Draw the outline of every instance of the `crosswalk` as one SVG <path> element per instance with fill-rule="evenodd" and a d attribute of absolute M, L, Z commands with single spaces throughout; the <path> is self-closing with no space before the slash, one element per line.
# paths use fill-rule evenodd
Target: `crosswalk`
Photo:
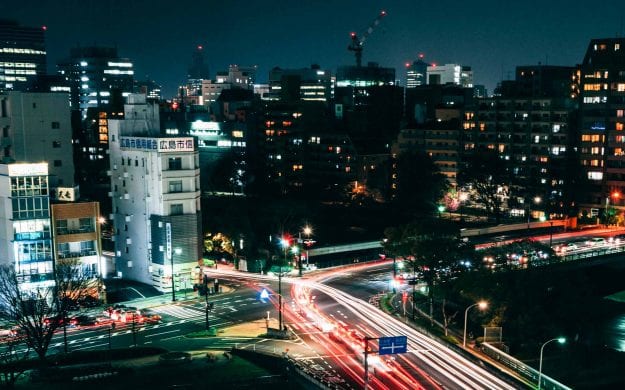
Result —
<path fill-rule="evenodd" d="M 181 306 L 168 305 L 154 308 L 152 310 L 160 315 L 164 314 L 170 316 L 181 319 L 195 319 L 201 316 L 204 316 L 204 310 L 191 307 Z"/>

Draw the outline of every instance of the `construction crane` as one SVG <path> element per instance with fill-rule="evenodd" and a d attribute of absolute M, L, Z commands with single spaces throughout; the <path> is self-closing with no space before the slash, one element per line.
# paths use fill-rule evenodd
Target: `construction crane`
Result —
<path fill-rule="evenodd" d="M 350 33 L 351 38 L 351 42 L 347 49 L 350 51 L 354 51 L 357 66 L 361 68 L 362 62 L 362 54 L 364 43 L 367 38 L 371 33 L 374 29 L 386 15 L 386 11 L 382 10 L 378 16 L 374 20 L 370 25 L 366 31 L 360 37 L 354 32 Z"/>

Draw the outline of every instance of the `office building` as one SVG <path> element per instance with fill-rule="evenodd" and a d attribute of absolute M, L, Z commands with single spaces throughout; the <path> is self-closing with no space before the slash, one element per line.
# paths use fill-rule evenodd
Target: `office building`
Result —
<path fill-rule="evenodd" d="M 414 88 L 417 86 L 427 84 L 427 71 L 429 64 L 423 61 L 424 55 L 420 54 L 418 60 L 406 64 L 406 88 Z"/>
<path fill-rule="evenodd" d="M 71 119 L 66 93 L 38 93 L 12 91 L 0 93 L 0 129 L 3 135 L 0 142 L 3 162 L 47 162 L 49 166 L 49 185 L 51 189 L 58 187 L 75 187 Z"/>
<path fill-rule="evenodd" d="M 0 263 L 4 265 L 14 265 L 18 278 L 23 290 L 35 293 L 37 288 L 49 287 L 54 285 L 53 250 L 48 179 L 48 163 L 13 163 L 11 164 L 0 164 Z"/>
<path fill-rule="evenodd" d="M 471 67 L 457 64 L 447 64 L 441 65 L 433 64 L 427 67 L 427 84 L 438 84 L 442 85 L 450 83 L 462 86 L 462 87 L 471 88 L 473 87 L 473 75 Z"/>
<path fill-rule="evenodd" d="M 127 58 L 120 58 L 115 47 L 79 47 L 71 49 L 70 57 L 57 65 L 58 71 L 68 81 L 71 91 L 70 97 L 72 109 L 80 111 L 82 120 L 87 119 L 87 112 L 90 108 L 100 110 L 112 106 L 120 108 L 124 98 L 133 92 L 134 80 L 134 70 L 133 63 Z"/>
<path fill-rule="evenodd" d="M 309 68 L 293 69 L 282 69 L 278 67 L 273 68 L 269 74 L 269 86 L 270 90 L 266 100 L 280 100 L 284 102 L 296 102 L 300 100 L 309 101 L 319 101 L 326 102 L 330 100 L 334 97 L 334 78 L 330 71 L 321 69 L 319 65 L 313 65 Z"/>
<path fill-rule="evenodd" d="M 158 110 L 157 105 L 147 104 L 143 95 L 130 95 L 124 109 L 124 120 L 109 120 L 110 141 L 111 193 L 113 211 L 110 218 L 114 226 L 116 265 L 118 276 L 150 284 L 161 291 L 172 291 L 172 282 L 175 289 L 184 288 L 184 283 L 192 281 L 191 276 L 202 257 L 202 233 L 200 205 L 199 157 L 194 137 L 161 137 Z"/>
<path fill-rule="evenodd" d="M 7 90 L 25 91 L 29 89 L 37 77 L 45 75 L 47 71 L 46 66 L 45 27 L 30 27 L 22 26 L 14 21 L 0 19 L 0 91 Z"/>

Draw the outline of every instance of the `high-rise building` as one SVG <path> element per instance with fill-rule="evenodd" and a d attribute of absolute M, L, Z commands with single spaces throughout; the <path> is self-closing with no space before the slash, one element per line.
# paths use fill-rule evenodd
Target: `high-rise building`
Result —
<path fill-rule="evenodd" d="M 326 102 L 333 98 L 334 94 L 334 78 L 330 71 L 321 69 L 318 65 L 313 65 L 309 68 L 295 69 L 282 69 L 278 67 L 272 69 L 269 74 L 269 82 L 270 92 L 267 100 L 280 100 L 286 102 L 296 102 L 300 100 L 309 101 L 321 101 Z"/>
<path fill-rule="evenodd" d="M 22 26 L 14 21 L 4 20 L 0 19 L 0 90 L 11 90 L 26 91 L 38 76 L 46 75 L 45 27 L 35 28 Z"/>
<path fill-rule="evenodd" d="M 101 110 L 115 104 L 120 107 L 120 97 L 125 97 L 133 92 L 134 80 L 134 74 L 133 63 L 127 58 L 118 57 L 117 48 L 107 47 L 79 47 L 71 49 L 70 57 L 57 65 L 60 74 L 64 76 L 69 83 L 71 90 L 70 96 L 72 109 L 80 111 L 82 120 L 87 119 L 87 109 L 92 108 Z"/>
<path fill-rule="evenodd" d="M 625 100 L 625 38 L 591 39 L 576 78 L 579 89 L 573 93 L 579 93 L 580 119 L 579 125 L 580 137 L 580 159 L 588 179 L 592 183 L 589 195 L 582 207 L 594 210 L 595 213 L 608 207 L 608 204 L 622 206 L 625 187 Z M 610 196 L 617 193 L 622 196 Z"/>
<path fill-rule="evenodd" d="M 518 215 L 526 215 L 530 208 L 529 203 L 532 199 L 541 199 L 539 207 L 532 205 L 531 209 L 538 209 L 554 215 L 565 215 L 570 211 L 569 196 L 565 187 L 570 184 L 568 175 L 573 168 L 567 165 L 570 154 L 574 148 L 575 128 L 575 102 L 570 96 L 570 81 L 575 71 L 574 67 L 536 65 L 518 67 L 515 80 L 503 82 L 494 96 L 477 100 L 475 109 L 470 115 L 472 120 L 464 124 L 462 151 L 466 156 L 484 150 L 495 150 L 508 170 L 510 178 L 506 193 L 509 197 L 507 203 L 512 213 Z M 540 217 L 534 212 L 534 217 Z"/>
<path fill-rule="evenodd" d="M 11 164 L 0 164 L 0 263 L 14 265 L 18 278 L 24 290 L 36 291 L 37 288 L 48 287 L 54 285 L 53 251 L 48 180 L 48 163 L 13 163 Z"/>
<path fill-rule="evenodd" d="M 440 65 L 432 64 L 427 67 L 427 84 L 445 84 L 450 83 L 462 86 L 462 87 L 471 88 L 473 87 L 473 75 L 471 67 L 457 64 L 448 64 Z"/>
<path fill-rule="evenodd" d="M 149 284 L 162 291 L 172 291 L 172 282 L 178 290 L 183 280 L 192 280 L 191 276 L 202 257 L 199 162 L 197 146 L 193 137 L 160 137 L 158 109 L 155 105 L 147 104 L 143 95 L 130 95 L 125 106 L 124 120 L 109 120 L 110 141 L 111 193 L 113 210 L 111 217 L 114 224 L 114 237 L 117 272 L 119 276 Z"/>
<path fill-rule="evenodd" d="M 427 84 L 427 71 L 429 64 L 423 61 L 424 55 L 420 54 L 418 60 L 406 64 L 406 88 L 414 88 L 417 86 Z"/>
<path fill-rule="evenodd" d="M 207 79 L 211 79 L 208 66 L 205 61 L 204 50 L 202 45 L 198 45 L 192 55 L 192 60 L 190 65 L 188 69 L 187 79 L 194 79 L 198 80 Z"/>
<path fill-rule="evenodd" d="M 49 166 L 50 181 L 49 185 L 53 189 L 59 187 L 71 187 L 75 186 L 71 121 L 71 117 L 66 93 L 38 93 L 11 91 L 0 93 L 0 129 L 2 133 L 0 144 L 2 148 L 2 161 L 6 163 L 15 161 L 22 162 L 47 162 Z"/>

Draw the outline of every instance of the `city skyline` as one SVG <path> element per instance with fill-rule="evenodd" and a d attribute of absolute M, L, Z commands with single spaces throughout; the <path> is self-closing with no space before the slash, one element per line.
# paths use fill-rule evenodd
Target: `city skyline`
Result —
<path fill-rule="evenodd" d="M 347 50 L 350 32 L 363 33 L 383 8 L 388 14 L 366 41 L 362 64 L 372 61 L 396 69 L 396 78 L 403 82 L 405 63 L 416 59 L 419 53 L 424 53 L 426 61 L 439 64 L 456 63 L 473 67 L 475 84 L 485 84 L 490 93 L 499 81 L 514 78 L 514 68 L 519 65 L 547 64 L 572 66 L 581 62 L 588 43 L 593 38 L 623 36 L 623 20 L 618 11 L 624 7 L 613 0 L 602 6 L 602 10 L 611 9 L 615 12 L 600 13 L 573 7 L 559 0 L 545 5 L 532 0 L 521 9 L 515 10 L 491 0 L 481 1 L 477 4 L 429 4 L 421 6 L 409 1 L 389 1 L 365 5 L 352 1 L 330 4 L 317 1 L 295 4 L 285 1 L 264 1 L 216 3 L 177 2 L 175 8 L 171 2 L 141 0 L 126 4 L 119 0 L 92 2 L 87 5 L 75 0 L 63 0 L 53 3 L 26 0 L 18 4 L 0 6 L 2 18 L 14 19 L 26 26 L 45 26 L 49 72 L 54 72 L 56 63 L 69 55 L 70 47 L 91 45 L 116 46 L 122 56 L 130 58 L 135 64 L 137 80 L 151 79 L 163 85 L 164 96 L 171 97 L 178 86 L 184 83 L 193 50 L 200 44 L 204 47 L 211 74 L 226 69 L 229 64 L 258 65 L 258 81 L 265 82 L 270 69 L 276 66 L 284 68 L 303 68 L 315 63 L 326 69 L 336 70 L 338 66 L 355 64 L 354 54 Z"/>

